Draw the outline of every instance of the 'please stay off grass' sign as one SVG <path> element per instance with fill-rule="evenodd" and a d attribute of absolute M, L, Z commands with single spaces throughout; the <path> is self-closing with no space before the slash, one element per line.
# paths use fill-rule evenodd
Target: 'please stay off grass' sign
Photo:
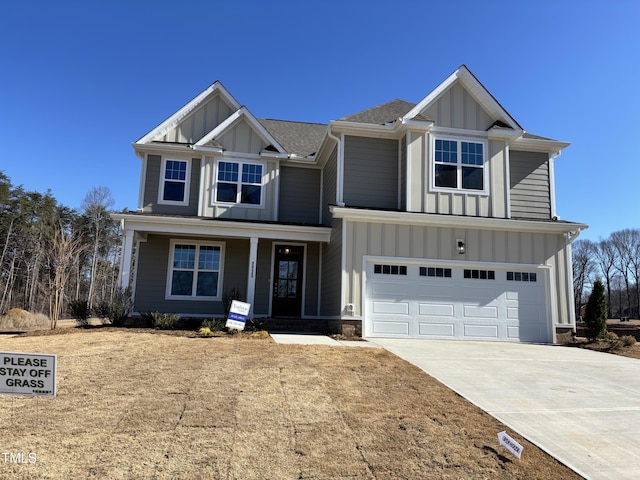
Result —
<path fill-rule="evenodd" d="M 56 355 L 50 354 L 37 354 L 0 352 L 0 394 L 10 394 L 40 396 L 56 396 Z"/>

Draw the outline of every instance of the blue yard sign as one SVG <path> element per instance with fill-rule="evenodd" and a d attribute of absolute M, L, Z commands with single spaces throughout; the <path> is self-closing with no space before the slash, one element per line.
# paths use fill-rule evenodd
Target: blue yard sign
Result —
<path fill-rule="evenodd" d="M 250 310 L 250 304 L 234 300 L 233 299 L 227 320 L 226 325 L 227 328 L 232 328 L 240 330 L 244 330 L 246 323 L 247 318 Z"/>

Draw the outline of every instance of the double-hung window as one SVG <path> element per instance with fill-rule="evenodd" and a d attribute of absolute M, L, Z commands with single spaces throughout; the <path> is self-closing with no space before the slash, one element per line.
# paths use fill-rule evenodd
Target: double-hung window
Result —
<path fill-rule="evenodd" d="M 188 205 L 190 166 L 190 162 L 184 160 L 164 159 L 162 163 L 160 191 L 159 192 L 159 203 L 163 204 Z"/>
<path fill-rule="evenodd" d="M 485 159 L 487 147 L 486 142 L 435 137 L 432 145 L 433 157 L 433 188 L 438 189 L 443 189 L 465 191 L 480 193 L 486 192 L 486 184 Z"/>
<path fill-rule="evenodd" d="M 217 162 L 216 181 L 216 188 L 215 201 L 218 203 L 225 203 L 238 204 L 250 206 L 258 206 L 262 205 L 262 195 L 263 187 L 262 183 L 263 171 L 263 165 L 259 163 L 232 161 L 225 161 Z"/>
<path fill-rule="evenodd" d="M 215 300 L 221 298 L 220 294 L 222 274 L 223 244 L 217 243 L 181 241 L 176 240 L 171 242 L 169 271 L 167 285 L 167 298 L 174 299 Z"/>

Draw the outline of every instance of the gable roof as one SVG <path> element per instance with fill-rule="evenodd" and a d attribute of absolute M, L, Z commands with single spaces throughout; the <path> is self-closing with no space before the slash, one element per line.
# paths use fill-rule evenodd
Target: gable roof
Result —
<path fill-rule="evenodd" d="M 152 142 L 154 138 L 162 135 L 177 125 L 201 105 L 201 104 L 217 94 L 221 95 L 224 100 L 235 110 L 239 109 L 240 105 L 222 84 L 220 81 L 215 81 L 212 85 L 199 94 L 184 106 L 152 130 L 135 142 L 139 144 L 144 144 Z"/>
<path fill-rule="evenodd" d="M 245 119 L 253 129 L 267 145 L 267 149 L 275 150 L 280 153 L 286 153 L 285 149 L 278 142 L 251 113 L 244 105 L 225 120 L 195 143 L 194 147 L 202 147 L 222 136 L 241 120 Z"/>
<path fill-rule="evenodd" d="M 509 127 L 515 130 L 523 130 L 516 120 L 511 116 L 469 70 L 466 65 L 462 65 L 448 77 L 406 114 L 403 118 L 409 120 L 413 119 L 439 98 L 442 94 L 453 86 L 456 82 L 460 82 L 482 107 L 486 109 L 493 117 L 499 120 Z"/>

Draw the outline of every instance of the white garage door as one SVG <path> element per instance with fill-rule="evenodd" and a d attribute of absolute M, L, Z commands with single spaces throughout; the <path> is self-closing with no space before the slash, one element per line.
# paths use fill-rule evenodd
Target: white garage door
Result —
<path fill-rule="evenodd" d="M 550 342 L 544 271 L 538 269 L 449 266 L 422 264 L 398 264 L 391 261 L 367 262 L 364 330 L 367 337 L 391 337 L 539 342 Z"/>

